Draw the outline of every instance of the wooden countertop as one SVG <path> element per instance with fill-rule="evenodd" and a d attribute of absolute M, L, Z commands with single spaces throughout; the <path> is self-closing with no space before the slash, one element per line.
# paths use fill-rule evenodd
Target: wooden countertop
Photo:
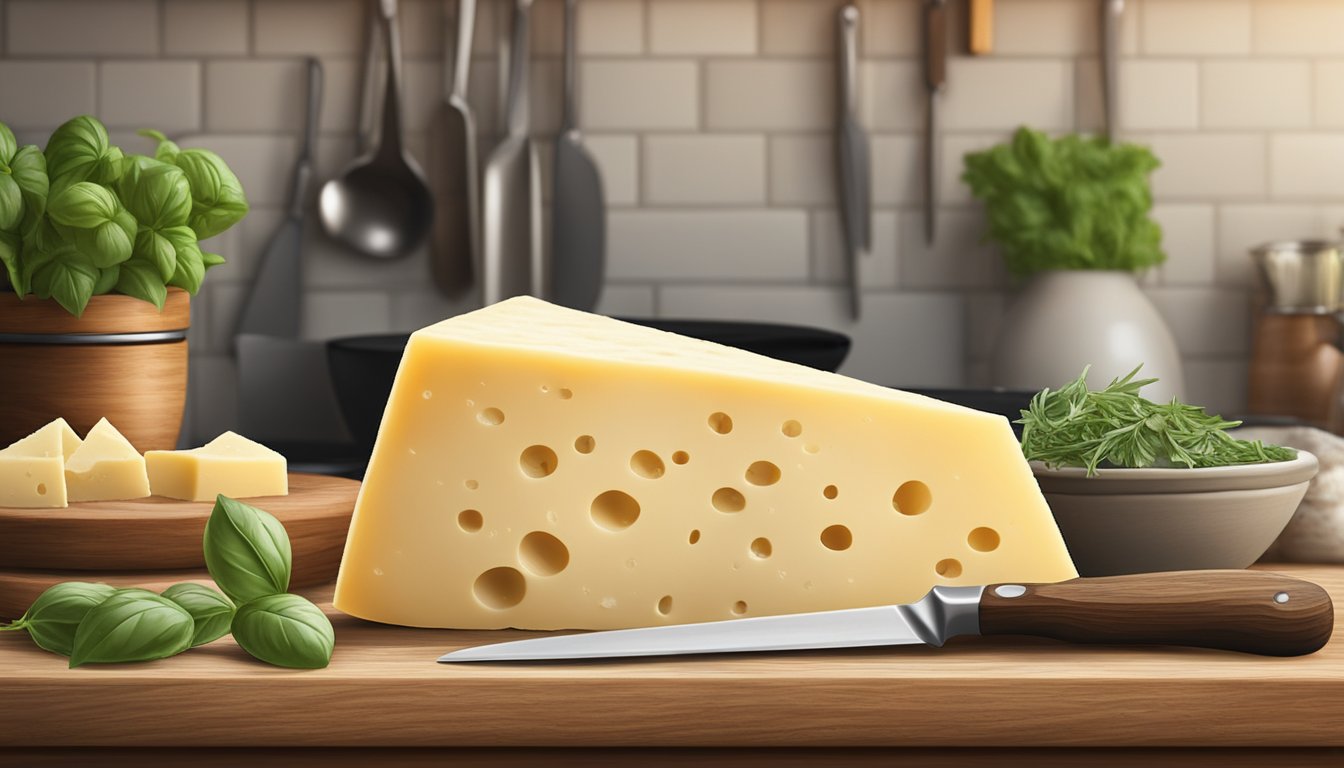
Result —
<path fill-rule="evenodd" d="M 41 651 L 17 633 L 0 634 L 0 743 L 10 747 L 270 747 L 274 746 L 519 747 L 1158 747 L 1344 747 L 1344 638 L 1308 657 L 1281 659 L 1193 649 L 1086 647 L 1026 639 L 957 638 L 941 649 L 920 647 L 631 661 L 514 665 L 439 665 L 433 660 L 449 649 L 538 633 L 416 630 L 371 624 L 333 613 L 338 645 L 330 668 L 309 672 L 286 671 L 254 662 L 228 639 L 165 661 L 68 670 L 65 659 Z M 1332 593 L 1338 617 L 1344 606 L 1344 566 L 1276 566 L 1271 569 L 1315 581 Z"/>

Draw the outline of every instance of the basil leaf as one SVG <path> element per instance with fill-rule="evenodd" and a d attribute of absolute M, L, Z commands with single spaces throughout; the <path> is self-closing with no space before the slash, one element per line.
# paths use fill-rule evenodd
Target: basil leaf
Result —
<path fill-rule="evenodd" d="M 162 132 L 150 129 L 141 129 L 137 134 L 157 141 L 156 146 L 155 159 L 166 162 L 172 163 L 181 150 L 178 145 L 168 139 Z"/>
<path fill-rule="evenodd" d="M 134 156 L 128 160 L 128 170 L 118 183 L 118 194 L 122 204 L 142 226 L 154 230 L 176 226 L 186 226 L 192 207 L 191 190 L 186 177 L 181 169 L 171 164 L 140 156 Z"/>
<path fill-rule="evenodd" d="M 177 269 L 177 254 L 173 244 L 167 237 L 153 230 L 147 229 L 142 229 L 137 233 L 132 257 L 137 260 L 154 266 L 159 276 L 160 281 L 167 281 Z"/>
<path fill-rule="evenodd" d="M 119 280 L 120 270 L 119 265 L 106 268 L 100 269 L 96 280 L 94 284 L 93 293 L 95 296 L 110 293 L 114 288 Z"/>
<path fill-rule="evenodd" d="M 279 594 L 259 598 L 240 607 L 235 615 L 232 626 L 233 637 L 240 647 L 259 660 L 278 666 L 302 669 L 314 669 L 326 667 L 329 663 L 335 644 L 334 630 L 327 616 L 315 605 L 301 596 L 290 594 Z"/>
<path fill-rule="evenodd" d="M 0 231 L 9 231 L 16 230 L 24 214 L 24 205 L 22 193 L 18 184 L 10 174 L 0 173 Z"/>
<path fill-rule="evenodd" d="M 123 210 L 117 213 L 111 221 L 91 229 L 75 231 L 75 243 L 80 252 L 97 268 L 111 267 L 124 262 L 132 257 L 136 228 L 134 218 L 127 212 Z"/>
<path fill-rule="evenodd" d="M 29 145 L 21 148 L 16 152 L 10 165 L 13 179 L 18 185 L 23 197 L 25 211 L 21 229 L 22 234 L 28 234 L 34 230 L 45 212 L 49 191 L 49 182 L 45 157 L 36 146 Z"/>
<path fill-rule="evenodd" d="M 204 258 L 195 235 L 188 227 L 165 229 L 165 234 L 175 239 L 175 253 L 176 257 L 174 273 L 169 281 L 169 285 L 182 288 L 195 296 L 201 287 L 205 272 Z"/>
<path fill-rule="evenodd" d="M 89 663 L 115 663 L 153 660 L 176 655 L 190 647 L 194 631 L 194 621 L 190 612 L 168 599 L 143 589 L 119 590 L 88 613 L 76 629 L 70 660 L 71 669 Z"/>
<path fill-rule="evenodd" d="M 202 585 L 190 583 L 181 583 L 172 586 L 162 592 L 162 596 L 174 602 L 192 615 L 194 622 L 194 629 L 190 647 L 207 644 L 229 633 L 235 610 L 233 603 L 220 593 Z"/>
<path fill-rule="evenodd" d="M 91 229 L 112 221 L 121 208 L 118 200 L 111 190 L 93 182 L 81 181 L 65 187 L 50 198 L 48 205 L 48 213 L 54 222 L 61 225 L 82 229 Z"/>
<path fill-rule="evenodd" d="M 28 284 L 24 277 L 20 258 L 21 240 L 17 234 L 0 231 L 0 260 L 5 268 L 9 283 L 19 297 L 25 296 L 29 291 Z"/>
<path fill-rule="evenodd" d="M 213 267 L 222 265 L 226 263 L 226 261 L 224 257 L 218 254 L 202 251 L 202 259 L 205 269 L 208 270 Z"/>
<path fill-rule="evenodd" d="M 98 277 L 97 269 L 84 261 L 76 259 L 53 258 L 34 273 L 33 280 L 34 293 L 40 298 L 53 298 L 72 315 L 79 317 L 93 294 L 93 289 Z"/>
<path fill-rule="evenodd" d="M 0 168 L 8 167 L 18 149 L 17 140 L 9 127 L 2 122 L 0 122 Z"/>
<path fill-rule="evenodd" d="M 291 547 L 286 531 L 278 520 L 266 512 L 220 494 L 205 529 L 203 544 L 205 562 L 211 576 L 222 591 L 238 604 L 243 604 L 261 597 L 283 593 L 288 589 L 291 572 Z"/>
<path fill-rule="evenodd" d="M 88 181 L 107 183 L 115 180 L 121 173 L 123 155 L 120 150 L 110 145 L 105 127 L 95 118 L 86 115 L 74 118 L 57 128 L 49 139 L 45 152 L 49 175 L 54 187 L 63 187 L 77 182 Z"/>
<path fill-rule="evenodd" d="M 65 656 L 71 655 L 77 628 L 88 613 L 115 593 L 116 589 L 108 584 L 80 582 L 64 582 L 48 588 L 32 604 L 23 616 L 13 623 L 0 627 L 0 631 L 27 630 L 34 643 L 45 650 Z"/>
<path fill-rule="evenodd" d="M 155 265 L 142 259 L 132 259 L 121 264 L 115 288 L 120 293 L 152 303 L 161 311 L 167 295 L 167 290 Z"/>
<path fill-rule="evenodd" d="M 249 209 L 241 184 L 227 164 L 216 153 L 203 149 L 189 149 L 177 154 L 174 163 L 185 172 L 190 185 L 193 203 L 188 223 L 200 239 L 207 239 L 221 233 L 241 220 L 247 213 Z"/>

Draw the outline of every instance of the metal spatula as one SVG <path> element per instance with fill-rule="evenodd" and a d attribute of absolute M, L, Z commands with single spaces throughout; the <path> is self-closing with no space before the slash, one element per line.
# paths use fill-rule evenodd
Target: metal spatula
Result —
<path fill-rule="evenodd" d="M 445 62 L 452 60 L 451 71 L 444 73 L 448 92 L 431 122 L 428 143 L 428 179 L 435 198 L 434 217 L 431 244 L 431 267 L 435 284 L 444 295 L 451 297 L 459 296 L 472 288 L 480 246 L 479 215 L 480 209 L 475 122 L 466 95 L 476 4 L 475 0 L 458 0 L 455 49 L 445 52 Z"/>

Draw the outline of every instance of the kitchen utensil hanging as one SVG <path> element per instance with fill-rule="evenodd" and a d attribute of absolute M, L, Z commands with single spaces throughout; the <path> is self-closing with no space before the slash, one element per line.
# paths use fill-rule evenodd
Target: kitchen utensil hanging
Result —
<path fill-rule="evenodd" d="M 925 121 L 924 172 L 924 227 L 926 243 L 933 245 L 936 229 L 938 142 L 938 116 L 940 98 L 946 88 L 947 49 L 946 0 L 926 0 L 923 10 L 924 56 L 924 73 L 927 98 Z"/>
<path fill-rule="evenodd" d="M 449 297 L 460 296 L 472 288 L 480 254 L 480 202 L 475 119 L 466 97 L 477 0 L 457 0 L 456 24 L 449 24 L 450 15 L 445 11 L 444 100 L 437 109 L 429 128 L 427 160 L 430 186 L 434 194 L 434 211 L 430 259 L 432 276 L 439 291 Z M 447 45 L 450 28 L 456 43 Z"/>
<path fill-rule="evenodd" d="M 1104 112 L 1103 135 L 1108 139 L 1113 139 L 1120 128 L 1119 83 L 1120 29 L 1125 0 L 1101 0 L 1100 12 L 1103 107 Z"/>
<path fill-rule="evenodd" d="M 861 262 L 871 248 L 871 183 L 868 139 L 859 122 L 857 108 L 857 40 L 860 15 L 857 5 L 850 3 L 840 9 L 837 16 L 838 49 L 838 107 L 836 135 L 836 155 L 838 171 L 841 224 L 850 315 L 856 321 L 861 313 Z"/>

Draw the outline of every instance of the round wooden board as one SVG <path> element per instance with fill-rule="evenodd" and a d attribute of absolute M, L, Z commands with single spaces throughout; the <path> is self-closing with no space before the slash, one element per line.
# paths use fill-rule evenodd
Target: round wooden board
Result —
<path fill-rule="evenodd" d="M 207 502 L 188 502 L 156 497 L 128 501 L 75 503 L 64 509 L 28 509 L 0 508 L 0 565 L 5 569 L 106 572 L 203 569 L 202 536 L 214 504 Z M 275 516 L 285 527 L 290 538 L 295 568 L 336 573 L 360 483 L 351 479 L 291 473 L 288 496 L 259 497 L 242 500 Z"/>

